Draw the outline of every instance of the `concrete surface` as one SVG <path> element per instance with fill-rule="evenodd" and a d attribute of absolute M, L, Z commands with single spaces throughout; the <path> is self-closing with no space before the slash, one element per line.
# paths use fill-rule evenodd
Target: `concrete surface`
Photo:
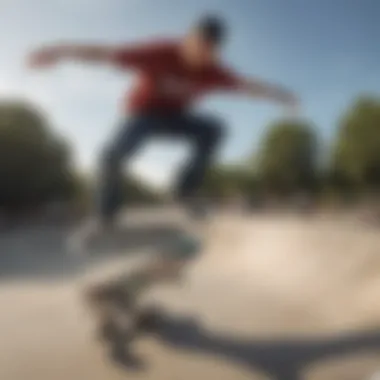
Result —
<path fill-rule="evenodd" d="M 147 213 L 134 217 L 118 239 L 113 237 L 107 244 L 100 242 L 94 249 L 94 258 L 86 272 L 65 255 L 64 242 L 68 232 L 51 228 L 15 232 L 0 237 L 0 380 L 84 380 L 150 379 L 175 380 L 211 379 L 230 380 L 250 379 L 367 380 L 380 366 L 380 237 L 377 231 L 354 220 L 349 221 L 331 217 L 312 219 L 288 216 L 273 216 L 248 217 L 228 215 L 219 216 L 209 227 L 207 244 L 202 255 L 189 269 L 185 280 L 181 285 L 156 288 L 146 301 L 158 303 L 168 311 L 168 317 L 156 337 L 143 337 L 135 347 L 142 360 L 142 369 L 133 371 L 114 361 L 108 354 L 107 348 L 93 338 L 94 321 L 81 301 L 81 291 L 90 277 L 107 269 L 128 267 L 139 254 L 151 252 L 163 241 L 170 239 L 179 223 L 176 215 L 165 215 L 156 211 L 155 215 Z"/>

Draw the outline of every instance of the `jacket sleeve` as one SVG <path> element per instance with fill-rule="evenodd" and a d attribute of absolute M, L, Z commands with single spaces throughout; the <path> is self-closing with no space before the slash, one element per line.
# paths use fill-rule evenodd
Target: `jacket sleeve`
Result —
<path fill-rule="evenodd" d="M 231 70 L 226 68 L 218 68 L 214 74 L 214 82 L 216 87 L 220 89 L 239 92 L 245 89 L 246 81 L 243 77 L 237 74 Z"/>
<path fill-rule="evenodd" d="M 167 42 L 152 42 L 150 43 L 140 44 L 125 46 L 120 47 L 115 49 L 114 58 L 115 64 L 121 67 L 130 68 L 139 68 L 154 64 L 159 61 L 171 50 L 172 44 Z"/>

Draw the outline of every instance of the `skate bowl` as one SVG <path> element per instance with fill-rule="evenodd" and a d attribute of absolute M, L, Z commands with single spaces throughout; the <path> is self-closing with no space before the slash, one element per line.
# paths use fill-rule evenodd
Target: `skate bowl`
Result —
<path fill-rule="evenodd" d="M 73 263 L 65 259 L 60 244 L 67 231 L 24 231 L 0 238 L 1 266 L 0 300 L 2 307 L 0 318 L 0 334 L 3 348 L 0 353 L 0 378 L 7 380 L 115 379 L 189 379 L 200 378 L 230 380 L 248 379 L 325 380 L 369 379 L 380 367 L 380 288 L 379 265 L 380 239 L 378 231 L 355 220 L 335 217 L 302 218 L 290 215 L 271 215 L 256 217 L 244 217 L 236 215 L 222 215 L 210 226 L 202 255 L 189 267 L 183 282 L 177 285 L 158 287 L 147 296 L 147 302 L 158 303 L 168 313 L 156 335 L 143 337 L 136 345 L 136 354 L 141 357 L 142 367 L 133 370 L 110 356 L 107 347 L 94 339 L 92 318 L 82 301 L 80 291 L 82 276 Z M 153 227 L 154 217 L 148 213 L 140 221 L 140 229 L 149 225 L 150 237 L 141 239 L 144 243 L 137 243 L 138 227 L 134 226 L 135 243 L 129 243 L 129 251 L 149 252 L 154 244 L 149 242 L 170 232 L 175 223 L 166 215 L 167 224 Z M 135 265 L 121 254 L 113 253 L 106 259 L 97 260 L 90 273 L 104 273 L 111 268 Z"/>

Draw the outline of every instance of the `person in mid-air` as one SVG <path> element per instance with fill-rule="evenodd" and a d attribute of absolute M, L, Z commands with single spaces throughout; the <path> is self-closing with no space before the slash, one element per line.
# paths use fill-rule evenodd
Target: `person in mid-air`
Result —
<path fill-rule="evenodd" d="M 66 60 L 74 60 L 90 63 L 100 63 L 112 65 L 122 70 L 130 70 L 136 73 L 136 82 L 126 101 L 121 128 L 107 146 L 102 156 L 100 193 L 97 208 L 97 226 L 102 228 L 112 225 L 121 204 L 120 173 L 122 163 L 130 159 L 142 145 L 152 137 L 159 136 L 182 138 L 190 142 L 193 147 L 193 152 L 179 179 L 175 195 L 184 204 L 193 199 L 203 180 L 205 174 L 225 133 L 222 121 L 198 112 L 193 108 L 194 103 L 205 95 L 215 92 L 227 91 L 250 96 L 254 98 L 264 98 L 281 104 L 293 111 L 297 108 L 297 99 L 290 91 L 253 79 L 244 78 L 222 64 L 219 54 L 227 38 L 227 28 L 223 20 L 213 15 L 206 15 L 201 18 L 184 37 L 179 38 L 116 46 L 104 46 L 73 44 L 61 44 L 44 47 L 33 52 L 29 58 L 29 65 L 34 68 L 45 68 Z"/>

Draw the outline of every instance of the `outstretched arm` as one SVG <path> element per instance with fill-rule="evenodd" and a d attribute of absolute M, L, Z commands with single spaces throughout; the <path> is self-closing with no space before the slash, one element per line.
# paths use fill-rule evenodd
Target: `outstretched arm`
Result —
<path fill-rule="evenodd" d="M 80 61 L 90 63 L 112 64 L 127 67 L 141 66 L 150 62 L 158 57 L 156 56 L 163 52 L 166 46 L 164 43 L 153 43 L 149 44 L 126 46 L 82 45 L 70 44 L 64 44 L 54 45 L 35 50 L 28 58 L 28 63 L 31 68 L 42 68 L 52 66 L 60 62 L 68 60 Z"/>
<path fill-rule="evenodd" d="M 295 94 L 289 90 L 283 87 L 276 85 L 274 85 L 256 80 L 243 80 L 240 84 L 240 88 L 242 92 L 252 97 L 257 98 L 267 99 L 291 108 L 295 111 L 298 107 L 298 100 Z"/>
<path fill-rule="evenodd" d="M 240 87 L 241 91 L 246 94 L 255 98 L 260 98 L 272 100 L 281 103 L 286 103 L 295 100 L 295 97 L 291 91 L 277 85 L 273 85 L 268 83 L 263 82 L 256 80 L 245 80 L 241 82 Z"/>
<path fill-rule="evenodd" d="M 92 45 L 77 45 L 64 44 L 60 45 L 56 45 L 44 47 L 36 50 L 29 55 L 28 60 L 28 65 L 34 68 L 41 68 L 51 66 L 65 60 L 75 60 L 84 61 L 92 63 L 108 63 L 113 61 L 117 50 L 116 48 Z"/>
<path fill-rule="evenodd" d="M 285 106 L 290 109 L 293 114 L 299 111 L 296 109 L 298 108 L 299 102 L 295 94 L 286 88 L 268 83 L 257 79 L 248 79 L 235 74 L 227 70 L 223 70 L 218 73 L 217 80 L 222 88 L 258 99 L 270 100 Z"/>

